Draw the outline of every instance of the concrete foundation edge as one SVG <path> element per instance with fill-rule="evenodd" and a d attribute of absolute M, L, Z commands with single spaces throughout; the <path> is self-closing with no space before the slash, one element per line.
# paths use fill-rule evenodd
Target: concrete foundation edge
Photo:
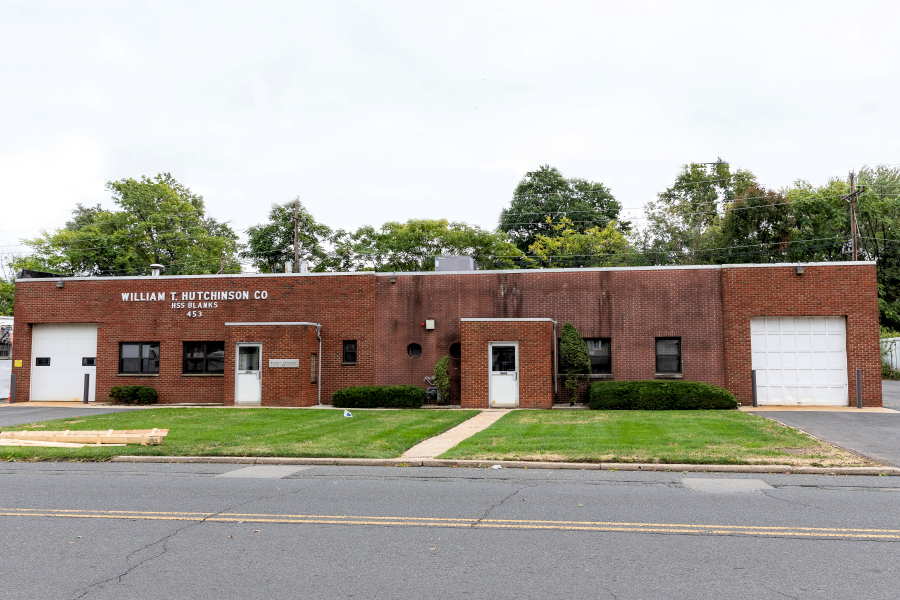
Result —
<path fill-rule="evenodd" d="M 475 468 L 488 468 L 498 465 L 504 468 L 572 470 L 637 471 L 666 472 L 752 473 L 837 475 L 900 476 L 900 468 L 890 467 L 798 467 L 787 465 L 717 465 L 626 463 L 574 463 L 556 462 L 461 460 L 437 459 L 399 459 L 329 458 L 258 457 L 144 456 L 117 456 L 110 461 L 120 463 L 172 463 L 227 464 L 293 465 L 346 466 L 442 467 Z"/>

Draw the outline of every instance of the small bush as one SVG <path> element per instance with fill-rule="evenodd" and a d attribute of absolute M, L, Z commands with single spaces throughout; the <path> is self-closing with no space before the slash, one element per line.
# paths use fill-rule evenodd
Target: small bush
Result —
<path fill-rule="evenodd" d="M 425 401 L 425 390 L 417 386 L 409 385 L 391 385 L 387 386 L 361 386 L 345 388 L 337 391 L 333 394 L 333 406 L 340 408 L 420 408 Z"/>
<path fill-rule="evenodd" d="M 438 389 L 439 397 L 438 404 L 448 404 L 450 397 L 449 359 L 449 357 L 444 355 L 436 364 L 434 370 L 434 384 Z"/>
<path fill-rule="evenodd" d="M 156 389 L 148 386 L 115 386 L 110 389 L 109 397 L 117 404 L 133 404 L 144 405 L 153 404 L 158 401 L 158 394 Z"/>
<path fill-rule="evenodd" d="M 733 394 L 723 388 L 705 383 L 690 381 L 674 381 L 652 380 L 643 381 L 599 382 L 590 385 L 589 402 L 590 409 L 615 410 L 685 410 L 708 409 L 735 409 L 739 405 Z"/>

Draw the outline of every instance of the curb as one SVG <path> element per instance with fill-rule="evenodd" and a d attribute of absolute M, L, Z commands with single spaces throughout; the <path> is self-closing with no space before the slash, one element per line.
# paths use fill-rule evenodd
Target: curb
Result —
<path fill-rule="evenodd" d="M 130 456 L 124 455 L 113 458 L 110 462 L 127 463 L 171 463 L 226 464 L 293 465 L 426 467 L 487 468 L 498 465 L 504 468 L 534 469 L 626 471 L 669 472 L 750 473 L 878 476 L 900 476 L 900 467 L 797 467 L 789 465 L 711 465 L 689 464 L 613 463 L 580 463 L 552 462 L 421 459 L 310 458 L 272 457 Z"/>

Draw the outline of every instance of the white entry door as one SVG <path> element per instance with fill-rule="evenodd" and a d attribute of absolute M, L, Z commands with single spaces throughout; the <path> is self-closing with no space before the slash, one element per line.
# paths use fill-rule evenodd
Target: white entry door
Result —
<path fill-rule="evenodd" d="M 261 344 L 237 344 L 237 358 L 236 387 L 235 400 L 236 404 L 261 404 Z"/>
<path fill-rule="evenodd" d="M 751 318 L 751 337 L 752 369 L 756 370 L 758 405 L 825 405 L 848 406 L 848 383 L 846 341 L 846 327 L 844 317 L 814 317 L 765 317 Z"/>
<path fill-rule="evenodd" d="M 489 390 L 491 408 L 513 408 L 518 406 L 519 393 L 518 352 L 518 342 L 489 342 L 490 375 Z"/>
<path fill-rule="evenodd" d="M 96 360 L 97 352 L 97 324 L 34 324 L 32 332 L 32 347 L 31 370 L 32 375 L 30 401 L 82 401 L 84 394 L 84 383 L 85 375 L 89 375 L 89 401 L 95 401 Z"/>

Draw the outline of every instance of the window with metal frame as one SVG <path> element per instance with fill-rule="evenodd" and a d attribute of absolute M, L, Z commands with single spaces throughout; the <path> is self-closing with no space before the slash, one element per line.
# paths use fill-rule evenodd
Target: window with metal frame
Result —
<path fill-rule="evenodd" d="M 9 358 L 11 355 L 11 344 L 0 344 L 0 358 Z"/>
<path fill-rule="evenodd" d="M 662 374 L 669 373 L 682 373 L 681 338 L 655 338 L 656 352 L 656 373 Z"/>
<path fill-rule="evenodd" d="M 591 363 L 591 374 L 611 374 L 611 338 L 585 338 Z"/>
<path fill-rule="evenodd" d="M 344 340 L 343 343 L 342 360 L 343 364 L 357 364 L 357 340 Z"/>
<path fill-rule="evenodd" d="M 202 342 L 183 342 L 184 355 L 183 360 L 183 374 L 188 375 L 215 374 L 215 375 L 224 374 L 225 360 L 225 341 L 204 341 Z"/>
<path fill-rule="evenodd" d="M 120 342 L 119 361 L 119 374 L 159 374 L 160 348 L 159 342 Z"/>

